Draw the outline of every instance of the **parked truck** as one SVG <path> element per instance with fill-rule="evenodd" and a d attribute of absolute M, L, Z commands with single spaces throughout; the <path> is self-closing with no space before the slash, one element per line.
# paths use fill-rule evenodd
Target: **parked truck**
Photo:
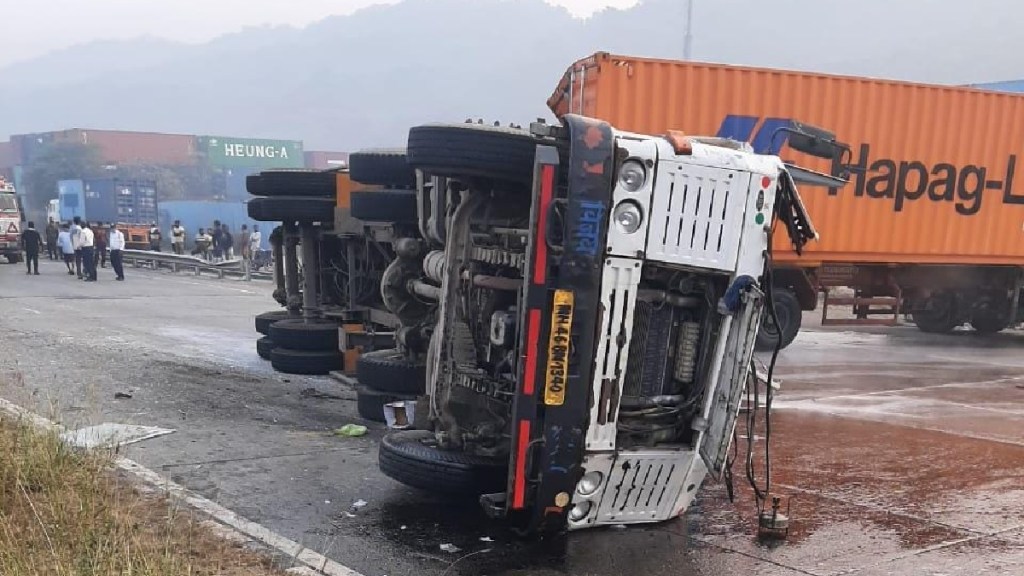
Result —
<path fill-rule="evenodd" d="M 850 186 L 804 187 L 804 201 L 821 237 L 800 259 L 779 236 L 772 255 L 776 267 L 774 295 L 779 325 L 769 320 L 760 334 L 759 347 L 768 348 L 779 338 L 786 346 L 797 336 L 803 311 L 816 309 L 822 298 L 822 324 L 894 325 L 907 316 L 924 332 L 944 333 L 968 323 L 980 334 L 995 333 L 1024 320 L 1019 304 L 1024 273 L 1024 183 L 1015 173 L 1024 148 L 1024 95 L 990 92 L 976 89 L 703 63 L 648 59 L 599 53 L 571 64 L 547 104 L 557 116 L 573 113 L 602 118 L 620 129 L 657 134 L 676 128 L 750 143 L 756 153 L 775 154 L 826 174 L 850 176 Z M 789 129 L 806 121 L 841 135 L 851 153 L 829 162 L 788 148 Z M 836 306 L 851 306 L 853 313 L 837 319 Z"/>
<path fill-rule="evenodd" d="M 59 213 L 61 221 L 68 221 L 76 217 L 88 222 L 116 223 L 125 235 L 127 248 L 144 250 L 149 248 L 149 229 L 158 222 L 158 203 L 156 185 L 153 181 L 116 179 L 61 180 L 58 184 Z"/>
<path fill-rule="evenodd" d="M 20 228 L 23 218 L 20 203 L 14 187 L 0 175 L 0 255 L 4 256 L 9 263 L 21 262 Z"/>

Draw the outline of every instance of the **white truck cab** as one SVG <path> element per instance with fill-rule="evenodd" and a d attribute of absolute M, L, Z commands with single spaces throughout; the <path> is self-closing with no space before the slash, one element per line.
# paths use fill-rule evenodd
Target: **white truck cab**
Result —
<path fill-rule="evenodd" d="M 686 511 L 707 474 L 719 477 L 724 470 L 742 395 L 752 375 L 752 353 L 771 285 L 770 244 L 773 224 L 783 222 L 797 250 L 816 236 L 787 167 L 778 157 L 754 154 L 744 144 L 675 133 L 659 136 L 624 133 L 599 120 L 566 114 L 558 127 L 535 123 L 530 132 L 478 125 L 430 125 L 411 129 L 407 158 L 421 173 L 421 228 L 429 231 L 436 221 L 447 222 L 443 234 L 434 233 L 435 250 L 426 255 L 417 295 L 435 294 L 439 302 L 427 362 L 426 413 L 416 418 L 419 430 L 392 434 L 381 445 L 380 466 L 387 475 L 412 486 L 441 493 L 477 493 L 488 514 L 508 518 L 521 532 L 532 533 L 667 520 Z"/>
<path fill-rule="evenodd" d="M 18 197 L 13 185 L 0 176 L 0 255 L 4 256 L 11 263 L 15 263 L 21 260 L 21 251 L 20 240 L 22 213 Z"/>

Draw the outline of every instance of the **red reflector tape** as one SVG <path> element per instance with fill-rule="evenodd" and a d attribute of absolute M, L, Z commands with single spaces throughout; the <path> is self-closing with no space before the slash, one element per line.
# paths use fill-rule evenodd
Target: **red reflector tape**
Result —
<path fill-rule="evenodd" d="M 528 420 L 520 420 L 519 425 L 515 468 L 513 484 L 512 509 L 521 509 L 525 507 L 526 461 L 528 448 L 530 440 L 530 433 L 531 425 Z"/>

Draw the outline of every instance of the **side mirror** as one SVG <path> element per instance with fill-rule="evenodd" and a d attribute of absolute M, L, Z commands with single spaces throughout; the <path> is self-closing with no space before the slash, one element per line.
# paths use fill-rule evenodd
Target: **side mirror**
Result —
<path fill-rule="evenodd" d="M 789 134 L 789 146 L 795 150 L 816 157 L 831 160 L 841 160 L 845 153 L 849 152 L 849 146 L 837 141 L 834 133 L 808 124 L 792 121 L 791 126 L 779 130 Z"/>

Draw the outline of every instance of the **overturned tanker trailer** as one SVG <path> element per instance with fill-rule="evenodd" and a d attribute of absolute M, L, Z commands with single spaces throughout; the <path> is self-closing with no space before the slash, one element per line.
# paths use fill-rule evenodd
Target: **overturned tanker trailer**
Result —
<path fill-rule="evenodd" d="M 404 484 L 438 493 L 478 496 L 487 514 L 506 518 L 524 533 L 544 533 L 602 525 L 656 522 L 679 516 L 690 504 L 707 473 L 718 478 L 724 471 L 742 393 L 751 377 L 753 345 L 763 313 L 770 313 L 770 237 L 774 223 L 782 223 L 798 251 L 816 235 L 799 198 L 794 179 L 809 175 L 772 156 L 754 154 L 746 144 L 674 133 L 658 137 L 623 133 L 598 120 L 566 114 L 558 127 L 537 122 L 529 131 L 478 125 L 426 125 L 410 129 L 407 159 L 419 172 L 420 227 L 428 249 L 422 250 L 420 277 L 405 279 L 410 294 L 438 302 L 428 353 L 426 396 L 416 404 L 415 428 L 386 435 L 378 454 L 381 471 Z M 817 151 L 839 149 L 809 132 L 798 139 Z"/>

